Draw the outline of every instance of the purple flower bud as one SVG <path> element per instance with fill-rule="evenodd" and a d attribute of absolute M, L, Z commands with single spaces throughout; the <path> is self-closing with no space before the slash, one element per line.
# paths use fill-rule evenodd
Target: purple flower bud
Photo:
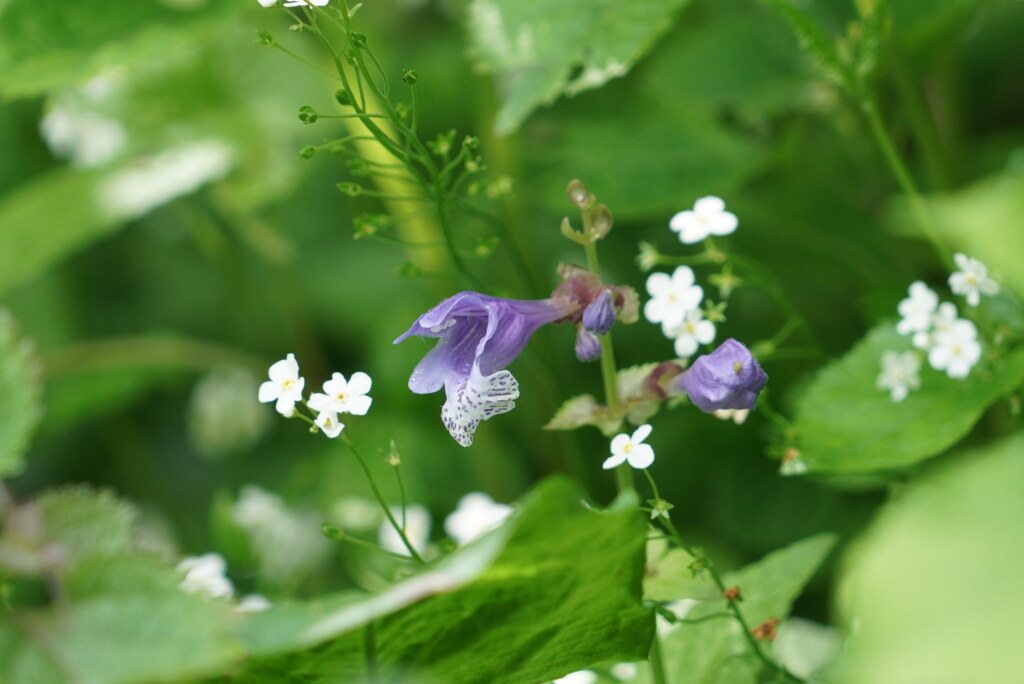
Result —
<path fill-rule="evenodd" d="M 603 335 L 609 331 L 616 319 L 616 315 L 612 299 L 612 293 L 610 289 L 604 289 L 584 310 L 582 317 L 583 326 L 588 331 Z"/>
<path fill-rule="evenodd" d="M 749 409 L 754 407 L 759 393 L 769 378 L 744 345 L 733 339 L 727 339 L 712 353 L 698 357 L 687 371 L 676 382 L 675 387 L 686 392 L 693 404 L 706 413 L 721 409 Z"/>
<path fill-rule="evenodd" d="M 601 346 L 600 341 L 596 334 L 587 330 L 582 327 L 578 327 L 575 345 L 575 352 L 578 359 L 583 362 L 589 362 L 597 360 L 601 354 Z"/>

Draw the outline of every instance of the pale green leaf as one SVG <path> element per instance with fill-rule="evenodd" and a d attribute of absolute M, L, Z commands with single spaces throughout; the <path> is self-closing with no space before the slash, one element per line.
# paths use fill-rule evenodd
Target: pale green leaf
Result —
<path fill-rule="evenodd" d="M 722 614 L 722 616 L 691 623 L 677 624 L 663 639 L 666 667 L 671 681 L 677 684 L 732 682 L 755 683 L 762 668 L 752 655 L 748 644 L 737 621 L 725 614 L 728 608 L 723 598 L 704 600 L 690 610 L 685 619 L 692 620 Z M 743 594 L 740 606 L 747 621 L 753 627 L 768 619 L 786 617 L 794 601 L 835 544 L 834 535 L 822 534 L 802 540 L 770 554 L 758 562 L 722 577 L 726 586 L 738 586 Z M 670 555 L 665 557 L 666 566 L 664 570 L 655 565 L 658 576 L 681 571 L 679 556 Z M 663 579 L 654 584 L 654 591 L 664 600 L 664 591 L 668 586 Z M 706 595 L 706 584 L 697 596 L 675 595 L 673 599 L 696 598 Z"/>
<path fill-rule="evenodd" d="M 572 94 L 601 86 L 610 79 L 624 75 L 671 25 L 675 14 L 687 0 L 636 0 L 626 3 L 609 0 L 569 0 L 554 3 L 541 0 L 474 0 L 469 7 L 469 28 L 472 54 L 479 68 L 497 76 L 504 92 L 504 102 L 495 126 L 500 133 L 511 133 L 538 107 L 552 102 L 563 93 Z M 573 77 L 573 70 L 579 68 L 579 74 Z"/>
<path fill-rule="evenodd" d="M 6 310 L 0 310 L 0 387 L 5 388 L 0 395 L 0 478 L 18 474 L 23 468 L 23 456 L 27 448 L 29 440 L 42 415 L 40 374 L 38 364 L 27 341 L 18 337 L 13 319 Z M 0 262 L 8 251 L 6 247 L 0 251 Z M 0 274 L 4 268 L 0 266 Z"/>
<path fill-rule="evenodd" d="M 1024 671 L 1024 652 L 1019 647 L 1020 616 L 1024 613 L 1024 593 L 1019 589 L 1024 570 L 1024 547 L 1018 542 L 1024 514 L 1024 434 L 1019 434 L 967 454 L 902 490 L 882 511 L 873 528 L 850 550 L 840 588 L 839 605 L 844 623 L 857 626 L 843 658 L 839 680 L 853 684 L 894 684 L 900 682 L 952 682 L 963 683 L 1014 682 Z"/>
<path fill-rule="evenodd" d="M 1019 350 L 996 362 L 979 364 L 966 379 L 952 379 L 924 364 L 921 373 L 921 389 L 912 392 L 903 402 L 893 402 L 887 392 L 877 389 L 875 382 L 881 370 L 881 358 L 884 351 L 909 349 L 909 338 L 897 334 L 893 323 L 885 323 L 874 329 L 845 356 L 823 368 L 797 398 L 794 426 L 800 456 L 810 471 L 852 473 L 904 467 L 941 453 L 953 445 L 968 432 L 988 406 L 1010 392 L 1024 380 L 1024 350 Z"/>
<path fill-rule="evenodd" d="M 57 544 L 70 559 L 77 559 L 92 555 L 106 555 L 118 553 L 128 550 L 135 513 L 132 507 L 106 490 L 95 490 L 85 485 L 76 485 L 48 491 L 39 497 L 36 504 L 41 511 L 45 537 L 49 543 Z"/>

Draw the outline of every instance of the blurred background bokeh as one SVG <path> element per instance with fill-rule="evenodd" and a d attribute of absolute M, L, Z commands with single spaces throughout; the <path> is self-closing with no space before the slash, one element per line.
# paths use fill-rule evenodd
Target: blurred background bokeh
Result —
<path fill-rule="evenodd" d="M 312 390 L 334 371 L 372 375 L 374 408 L 349 426 L 393 500 L 398 492 L 385 455 L 397 450 L 409 501 L 425 505 L 439 522 L 463 494 L 479 489 L 507 503 L 550 472 L 570 473 L 602 504 L 613 497 L 613 480 L 599 468 L 609 447 L 599 431 L 553 432 L 541 429 L 563 400 L 602 388 L 598 367 L 575 361 L 571 326 L 547 326 L 512 366 L 523 392 L 515 411 L 483 424 L 468 450 L 454 443 L 438 420 L 442 397 L 412 395 L 405 382 L 431 341 L 392 342 L 420 313 L 459 290 L 473 288 L 442 259 L 420 274 L 424 254 L 372 238 L 354 239 L 356 217 L 387 213 L 381 201 L 338 193 L 336 183 L 359 179 L 342 156 L 323 153 L 300 160 L 298 150 L 347 133 L 341 120 L 300 123 L 299 106 L 339 112 L 325 56 L 310 35 L 290 32 L 287 15 L 244 0 L 151 0 L 112 4 L 98 0 L 7 0 L 0 5 L 0 297 L 43 363 L 45 412 L 20 473 L 5 483 L 20 498 L 60 483 L 86 482 L 110 488 L 139 505 L 153 534 L 179 553 L 223 552 L 239 585 L 299 597 L 362 580 L 319 536 L 319 522 L 354 526 L 369 490 L 347 451 L 256 403 L 256 388 L 272 362 L 293 351 Z M 458 245 L 489 295 L 542 298 L 557 284 L 556 265 L 584 260 L 578 247 L 559 236 L 559 221 L 574 210 L 564 195 L 567 181 L 580 177 L 616 217 L 615 229 L 601 247 L 606 280 L 642 290 L 646 276 L 635 264 L 639 241 L 651 241 L 668 254 L 686 252 L 667 229 L 668 218 L 706 194 L 722 196 L 741 223 L 724 247 L 769 265 L 779 292 L 805 323 L 765 365 L 772 405 L 784 415 L 810 372 L 846 350 L 874 323 L 890 316 L 912 279 L 943 280 L 943 268 L 906 214 L 895 182 L 852 101 L 816 73 L 782 18 L 754 0 L 683 3 L 667 30 L 626 76 L 536 109 L 514 133 L 496 134 L 503 81 L 476 68 L 467 2 L 367 0 L 356 18 L 397 93 L 402 69 L 416 69 L 420 126 L 426 140 L 450 130 L 478 136 L 488 171 L 480 186 L 504 220 L 499 229 L 467 214 L 455 225 Z M 884 117 L 951 241 L 1020 282 L 1024 188 L 1024 4 L 1007 1 L 892 1 L 899 43 L 873 80 Z M 837 482 L 780 477 L 772 425 L 756 411 L 742 427 L 681 406 L 653 417 L 657 478 L 680 528 L 727 568 L 814 533 L 832 529 L 846 542 L 869 522 L 896 476 Z M 718 334 L 752 344 L 775 335 L 791 317 L 761 286 L 736 292 Z M 642 322 L 615 328 L 619 367 L 672 358 L 672 347 L 655 326 Z M 289 528 L 245 537 L 244 496 L 259 510 L 287 507 Z M 798 605 L 796 613 L 825 622 L 829 617 L 830 565 Z M 260 567 L 259 543 L 294 543 L 310 567 Z M 852 2 L 805 3 L 835 36 L 858 16 Z M 313 66 L 255 42 L 260 27 Z M 1004 408 L 983 419 L 975 437 L 983 441 L 987 423 L 1005 424 Z"/>

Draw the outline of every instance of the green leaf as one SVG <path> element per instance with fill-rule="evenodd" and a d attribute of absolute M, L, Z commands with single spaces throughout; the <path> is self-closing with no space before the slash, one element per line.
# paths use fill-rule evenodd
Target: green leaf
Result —
<path fill-rule="evenodd" d="M 0 295 L 36 275 L 64 256 L 117 228 L 119 222 L 102 211 L 97 200 L 97 187 L 102 174 L 95 172 L 77 172 L 65 169 L 55 171 L 20 186 L 13 192 L 0 199 L 0 241 L 5 247 L 0 253 Z M 46 226 L 47 230 L 41 231 L 39 226 Z"/>
<path fill-rule="evenodd" d="M 855 82 L 848 68 L 840 59 L 834 40 L 810 14 L 797 7 L 792 0 L 764 0 L 767 5 L 777 10 L 788 22 L 796 35 L 800 47 L 822 77 L 850 93 L 855 92 Z"/>
<path fill-rule="evenodd" d="M 599 87 L 609 80 L 626 74 L 669 27 L 677 10 L 685 4 L 686 0 L 636 0 L 626 3 L 609 0 L 567 0 L 555 3 L 538 0 L 474 0 L 469 9 L 469 28 L 472 54 L 480 70 L 498 76 L 504 90 L 504 103 L 498 115 L 496 127 L 500 134 L 512 133 L 538 106 L 549 104 L 562 94 L 572 94 Z M 582 70 L 573 78 L 574 68 Z"/>
<path fill-rule="evenodd" d="M 1024 574 L 1024 547 L 1017 542 L 1024 517 L 1024 434 L 1019 433 L 983 449 L 975 450 L 908 486 L 889 502 L 862 541 L 851 549 L 839 590 L 839 608 L 844 623 L 856 626 L 835 680 L 859 684 L 882 682 L 1012 682 L 1024 671 L 1024 651 L 1017 647 L 1024 597 L 1019 581 Z"/>
<path fill-rule="evenodd" d="M 633 496 L 621 499 L 606 511 L 596 511 L 582 504 L 583 492 L 562 478 L 547 479 L 522 501 L 520 509 L 502 529 L 457 553 L 474 560 L 454 559 L 396 585 L 379 596 L 388 598 L 339 596 L 317 606 L 310 604 L 289 614 L 277 609 L 253 618 L 243 630 L 247 644 L 261 652 L 347 632 L 390 610 L 401 594 L 409 605 L 376 621 L 373 633 L 376 660 L 383 678 L 412 671 L 426 680 L 459 683 L 545 681 L 608 659 L 635 660 L 646 657 L 653 626 L 650 611 L 641 604 L 640 593 L 646 525 Z M 273 672 L 302 672 L 311 682 L 337 681 L 341 672 L 354 679 L 362 677 L 359 646 L 350 633 L 310 651 L 260 659 L 246 669 L 259 681 L 270 681 Z M 456 586 L 472 575 L 473 566 L 484 560 L 488 565 L 462 587 Z M 462 564 L 468 571 L 460 577 L 449 570 Z M 298 641 L 290 641 L 289 633 L 298 635 Z"/>
<path fill-rule="evenodd" d="M 606 433 L 610 430 L 614 433 L 621 421 L 615 420 L 610 417 L 607 407 L 601 404 L 590 394 L 586 394 L 570 398 L 563 403 L 544 427 L 544 429 L 555 430 L 571 430 L 587 425 L 594 425 Z"/>
<path fill-rule="evenodd" d="M 42 407 L 40 402 L 41 384 L 38 363 L 32 355 L 29 343 L 17 336 L 13 319 L 7 311 L 0 309 L 0 387 L 5 388 L 0 397 L 0 478 L 16 475 L 24 468 L 23 456 L 31 436 L 42 415 Z M 6 245 L 0 252 L 0 262 L 9 252 Z M 0 264 L 0 274 L 4 269 Z"/>
<path fill-rule="evenodd" d="M 134 509 L 126 503 L 118 499 L 109 491 L 95 490 L 85 485 L 76 485 L 45 492 L 37 501 L 45 528 L 47 543 L 56 544 L 73 560 L 93 555 L 107 555 L 128 551 L 135 514 Z"/>
<path fill-rule="evenodd" d="M 898 334 L 891 322 L 875 328 L 845 356 L 822 369 L 797 399 L 794 426 L 800 456 L 810 471 L 850 473 L 883 470 L 911 465 L 945 451 L 968 432 L 988 406 L 1017 387 L 1024 378 L 1024 349 L 1019 349 L 997 362 L 980 364 L 965 380 L 951 379 L 925 365 L 921 372 L 921 388 L 913 392 L 902 402 L 893 402 L 887 392 L 878 390 L 875 385 L 883 351 L 906 349 L 909 345 L 907 338 Z"/>
<path fill-rule="evenodd" d="M 738 623 L 730 615 L 675 626 L 663 639 L 662 647 L 670 680 L 677 684 L 732 682 L 756 683 L 761 666 L 750 653 L 750 649 Z M 738 586 L 742 593 L 741 609 L 751 627 L 771 618 L 784 618 L 789 612 L 794 601 L 835 544 L 835 535 L 821 534 L 797 542 L 770 554 L 761 560 L 723 577 L 726 586 Z M 687 621 L 727 612 L 725 599 L 716 596 L 693 607 L 686 615 Z M 659 577 L 679 570 L 680 558 L 674 552 L 665 557 L 666 567 L 654 566 Z M 654 585 L 655 594 L 662 598 L 667 584 L 661 581 Z M 698 597 L 675 595 L 675 599 Z"/>
<path fill-rule="evenodd" d="M 104 69 L 157 60 L 176 53 L 190 43 L 211 39 L 221 26 L 230 4 L 222 0 L 206 3 L 165 3 L 135 2 L 119 5 L 115 12 L 105 0 L 79 0 L 69 3 L 58 0 L 8 0 L 0 5 L 0 93 L 7 97 L 26 97 L 40 94 L 89 77 Z"/>

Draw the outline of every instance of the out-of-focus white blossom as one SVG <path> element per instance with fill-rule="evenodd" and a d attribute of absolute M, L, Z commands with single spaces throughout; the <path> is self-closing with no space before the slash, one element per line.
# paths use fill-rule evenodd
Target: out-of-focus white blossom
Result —
<path fill-rule="evenodd" d="M 446 532 L 457 544 L 462 545 L 466 544 L 501 525 L 512 512 L 512 507 L 505 504 L 495 502 L 489 495 L 479 492 L 473 492 L 463 496 L 458 502 L 456 510 L 445 519 L 444 527 Z"/>
<path fill-rule="evenodd" d="M 421 555 L 426 548 L 429 540 L 432 521 L 428 509 L 415 503 L 406 507 L 404 518 L 404 532 L 411 545 Z M 387 519 L 381 522 L 378 532 L 378 539 L 380 546 L 386 550 L 396 554 L 409 556 L 409 552 L 400 536 Z M 403 522 L 402 508 L 392 506 L 391 511 L 393 516 L 400 526 Z"/>
<path fill-rule="evenodd" d="M 901 301 L 898 306 L 898 312 L 902 318 L 897 325 L 897 332 L 904 335 L 927 330 L 932 324 L 932 315 L 935 311 L 939 302 L 937 294 L 920 281 L 916 281 L 909 286 L 909 297 Z"/>
<path fill-rule="evenodd" d="M 738 218 L 733 214 L 725 210 L 725 201 L 712 195 L 698 199 L 695 203 L 693 209 L 677 213 L 670 221 L 670 229 L 678 234 L 680 241 L 686 244 L 693 244 L 702 241 L 711 235 L 722 236 L 730 234 L 735 231 L 738 225 Z"/>
<path fill-rule="evenodd" d="M 965 296 L 969 305 L 973 307 L 978 305 L 982 294 L 990 296 L 999 293 L 999 284 L 989 276 L 987 267 L 976 259 L 971 258 L 961 253 L 954 254 L 954 259 L 959 269 L 951 274 L 948 280 L 949 286 L 954 293 Z"/>
<path fill-rule="evenodd" d="M 967 377 L 974 365 L 981 359 L 981 347 L 977 339 L 978 334 L 975 325 L 970 320 L 958 319 L 950 325 L 948 330 L 935 336 L 934 345 L 929 352 L 928 356 L 929 364 L 937 370 L 945 371 L 950 378 L 961 379 Z"/>
<path fill-rule="evenodd" d="M 652 298 L 644 304 L 644 314 L 648 321 L 670 327 L 676 326 L 683 322 L 688 312 L 698 307 L 703 297 L 703 288 L 696 284 L 693 270 L 686 266 L 678 266 L 670 277 L 667 273 L 652 273 L 646 281 L 646 287 Z"/>
<path fill-rule="evenodd" d="M 288 353 L 285 359 L 276 362 L 270 366 L 268 373 L 270 379 L 261 384 L 258 391 L 258 400 L 263 403 L 276 402 L 275 408 L 281 414 L 288 417 L 294 414 L 294 407 L 296 403 L 302 400 L 305 379 L 299 375 L 299 368 L 293 353 Z"/>
<path fill-rule="evenodd" d="M 889 391 L 893 402 L 901 402 L 906 398 L 911 390 L 916 390 L 920 388 L 920 380 L 919 373 L 921 365 L 921 360 L 918 354 L 912 351 L 901 352 L 891 351 L 884 351 L 881 361 L 883 369 L 876 380 L 876 387 L 880 390 Z"/>
<path fill-rule="evenodd" d="M 187 593 L 202 594 L 217 599 L 228 599 L 233 595 L 234 589 L 232 583 L 226 576 L 226 564 L 224 558 L 216 553 L 209 553 L 199 556 L 189 557 L 182 560 L 177 567 L 178 572 L 183 573 L 184 577 L 178 586 Z"/>

